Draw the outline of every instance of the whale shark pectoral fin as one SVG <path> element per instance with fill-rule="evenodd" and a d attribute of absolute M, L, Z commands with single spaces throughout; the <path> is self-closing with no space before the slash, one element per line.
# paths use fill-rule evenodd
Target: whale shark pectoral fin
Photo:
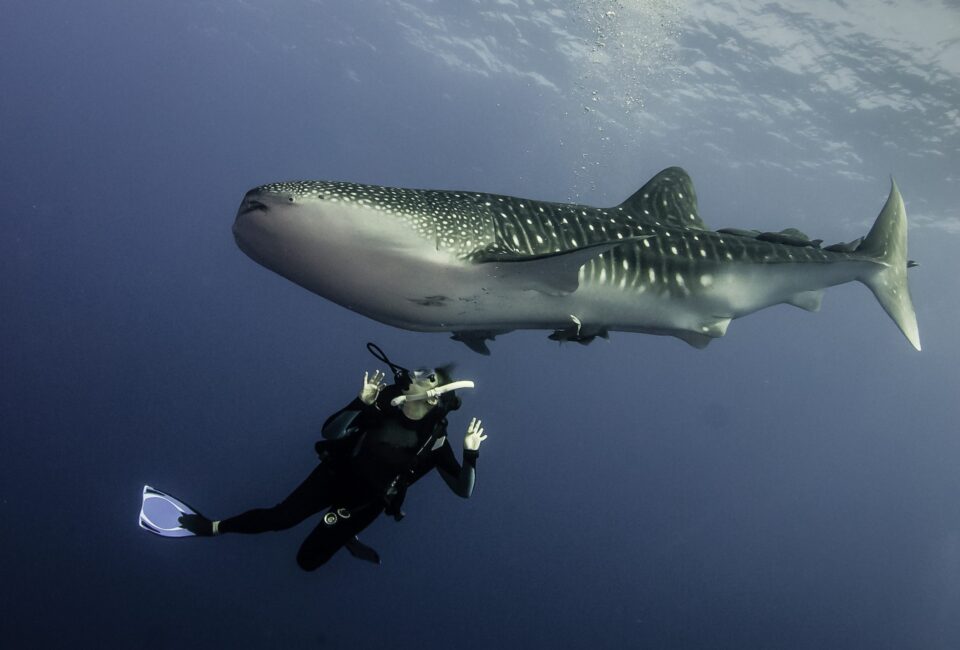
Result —
<path fill-rule="evenodd" d="M 489 250 L 476 253 L 470 258 L 473 263 L 483 266 L 490 277 L 513 284 L 519 289 L 536 291 L 550 295 L 565 295 L 575 292 L 579 286 L 579 270 L 586 262 L 616 248 L 652 236 L 642 236 L 619 240 L 607 241 L 574 249 L 536 256 L 524 255 L 504 250 Z"/>
<path fill-rule="evenodd" d="M 816 312 L 820 310 L 823 296 L 823 290 L 807 291 L 799 292 L 788 298 L 785 302 L 796 307 L 812 312 Z"/>

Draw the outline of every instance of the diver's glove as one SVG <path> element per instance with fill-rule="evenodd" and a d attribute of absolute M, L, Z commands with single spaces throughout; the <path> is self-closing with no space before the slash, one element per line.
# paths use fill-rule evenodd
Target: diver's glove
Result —
<path fill-rule="evenodd" d="M 478 451 L 480 445 L 488 436 L 484 434 L 481 421 L 474 417 L 468 427 L 463 444 L 465 450 L 472 451 Z"/>
<path fill-rule="evenodd" d="M 212 536 L 218 534 L 218 527 L 219 521 L 214 522 L 199 514 L 182 514 L 178 520 L 181 527 L 197 536 Z"/>
<path fill-rule="evenodd" d="M 382 371 L 378 370 L 374 372 L 372 377 L 369 376 L 369 373 L 365 372 L 363 386 L 359 395 L 360 400 L 365 404 L 369 406 L 374 404 L 380 392 L 385 386 L 384 379 L 385 375 Z"/>

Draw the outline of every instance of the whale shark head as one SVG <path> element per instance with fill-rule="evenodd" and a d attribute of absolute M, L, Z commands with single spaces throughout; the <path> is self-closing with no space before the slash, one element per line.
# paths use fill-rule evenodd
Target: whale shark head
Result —
<path fill-rule="evenodd" d="M 307 248 L 313 256 L 338 253 L 360 247 L 367 251 L 373 248 L 388 252 L 409 251 L 420 259 L 431 251 L 446 255 L 463 256 L 492 243 L 494 236 L 491 220 L 478 213 L 472 203 L 482 196 L 324 181 L 296 181 L 259 186 L 247 193 L 239 209 L 234 226 L 234 233 L 239 246 L 259 262 L 277 261 L 276 253 L 287 255 Z"/>
<path fill-rule="evenodd" d="M 457 271 L 469 267 L 468 256 L 492 244 L 495 238 L 491 217 L 475 208 L 480 195 L 396 188 L 327 181 L 299 181 L 267 184 L 253 189 L 244 196 L 232 229 L 239 248 L 256 262 L 305 287 L 338 303 L 378 318 L 377 311 L 389 309 L 398 294 L 407 296 L 412 286 L 437 286 L 441 277 L 453 282 Z M 442 293 L 442 286 L 433 291 L 423 288 L 424 297 Z"/>

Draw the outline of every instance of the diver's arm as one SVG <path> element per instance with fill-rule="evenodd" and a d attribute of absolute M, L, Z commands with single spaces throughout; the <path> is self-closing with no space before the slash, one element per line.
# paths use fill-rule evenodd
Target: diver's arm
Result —
<path fill-rule="evenodd" d="M 441 476 L 450 489 L 460 497 L 467 498 L 471 496 L 475 481 L 477 459 L 479 455 L 479 450 L 464 449 L 462 467 L 457 461 L 451 446 L 446 440 L 441 448 L 436 451 L 434 458 L 437 468 Z"/>
<path fill-rule="evenodd" d="M 366 409 L 377 406 L 377 402 L 384 387 L 384 374 L 380 371 L 375 371 L 372 376 L 365 372 L 362 388 L 358 396 L 346 406 L 329 417 L 325 422 L 321 430 L 323 438 L 330 440 L 339 439 L 347 435 L 349 429 L 359 414 Z"/>
<path fill-rule="evenodd" d="M 356 398 L 343 408 L 327 418 L 322 427 L 321 432 L 324 439 L 330 440 L 334 440 L 342 438 L 347 435 L 350 426 L 359 414 L 366 406 L 359 397 Z"/>

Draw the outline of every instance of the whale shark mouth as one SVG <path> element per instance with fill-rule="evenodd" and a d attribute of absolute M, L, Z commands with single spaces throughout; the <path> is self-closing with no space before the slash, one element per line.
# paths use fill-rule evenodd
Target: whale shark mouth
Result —
<path fill-rule="evenodd" d="M 255 199 L 247 199 L 241 206 L 238 212 L 238 216 L 243 216 L 255 212 L 261 211 L 265 213 L 269 210 L 267 205 Z"/>

